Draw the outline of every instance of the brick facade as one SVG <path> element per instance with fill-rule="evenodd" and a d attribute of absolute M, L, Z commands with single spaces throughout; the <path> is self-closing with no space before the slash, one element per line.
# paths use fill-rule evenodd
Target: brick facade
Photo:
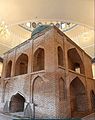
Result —
<path fill-rule="evenodd" d="M 60 118 L 77 117 L 81 117 L 86 115 L 89 113 L 93 112 L 94 109 L 95 111 L 95 100 L 94 102 L 95 94 L 95 82 L 92 78 L 92 71 L 91 58 L 78 46 L 72 41 L 63 33 L 58 29 L 54 27 L 49 28 L 51 29 L 45 30 L 37 34 L 37 37 L 35 34 L 35 38 L 32 38 L 21 44 L 4 54 L 3 70 L 0 87 L 0 98 L 1 102 L 0 105 L 1 111 L 3 107 L 7 100 L 9 103 L 9 112 L 16 112 L 21 110 L 22 111 L 24 110 L 27 103 L 31 103 L 31 106 L 35 104 L 35 114 L 33 111 L 34 116 L 37 118 Z M 34 111 L 34 107 L 32 110 Z M 21 103 L 21 105 L 18 104 Z"/>

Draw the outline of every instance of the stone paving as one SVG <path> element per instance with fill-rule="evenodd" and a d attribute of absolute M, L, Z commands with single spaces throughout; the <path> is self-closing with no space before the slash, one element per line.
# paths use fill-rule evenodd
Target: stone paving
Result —
<path fill-rule="evenodd" d="M 2 114 L 1 112 L 0 115 L 0 120 L 13 120 L 14 118 L 14 117 Z"/>
<path fill-rule="evenodd" d="M 11 116 L 0 113 L 0 120 L 12 120 L 17 118 Z M 87 116 L 81 119 L 84 120 L 95 120 L 95 113 L 92 114 Z"/>

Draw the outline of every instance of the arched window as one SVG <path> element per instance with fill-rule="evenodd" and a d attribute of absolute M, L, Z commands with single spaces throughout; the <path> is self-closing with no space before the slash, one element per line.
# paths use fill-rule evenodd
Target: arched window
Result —
<path fill-rule="evenodd" d="M 21 95 L 18 93 L 17 94 L 12 96 L 11 99 L 9 106 L 9 111 L 12 112 L 23 112 L 24 108 L 25 98 Z"/>
<path fill-rule="evenodd" d="M 70 86 L 70 97 L 71 109 L 71 113 L 72 117 L 80 117 L 80 116 L 77 116 L 81 114 L 80 113 L 82 113 L 81 116 L 82 117 L 83 116 L 84 116 L 88 109 L 87 102 L 88 104 L 87 97 L 85 87 L 81 81 L 77 76 L 71 83 Z"/>
<path fill-rule="evenodd" d="M 58 64 L 59 66 L 63 66 L 63 51 L 61 47 L 60 46 L 57 48 L 58 52 Z"/>
<path fill-rule="evenodd" d="M 6 70 L 6 77 L 11 77 L 11 73 L 12 65 L 12 61 L 10 60 L 7 65 Z"/>
<path fill-rule="evenodd" d="M 33 71 L 45 70 L 44 69 L 44 55 L 45 57 L 44 53 L 44 49 L 40 48 L 38 48 L 34 54 L 33 65 Z"/>
<path fill-rule="evenodd" d="M 28 69 L 28 56 L 25 54 L 21 54 L 18 58 L 15 65 L 15 75 L 19 75 L 26 74 Z"/>
<path fill-rule="evenodd" d="M 79 73 L 85 74 L 84 65 L 82 60 L 79 54 L 75 48 L 71 48 L 73 49 L 69 49 L 67 53 L 68 55 L 68 68 Z"/>
<path fill-rule="evenodd" d="M 64 99 L 66 99 L 66 86 L 64 81 L 63 78 L 60 78 L 59 81 L 59 97 L 62 102 Z"/>

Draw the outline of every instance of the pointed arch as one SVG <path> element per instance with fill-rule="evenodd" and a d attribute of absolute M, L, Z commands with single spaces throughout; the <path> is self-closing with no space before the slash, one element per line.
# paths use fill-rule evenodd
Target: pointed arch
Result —
<path fill-rule="evenodd" d="M 43 82 L 44 82 L 42 78 L 39 76 L 38 76 L 33 80 L 32 89 L 32 99 L 33 103 L 37 104 L 41 101 L 38 101 L 41 99 L 41 96 L 43 92 Z M 36 100 L 37 96 L 39 96 L 39 100 L 37 98 Z"/>
<path fill-rule="evenodd" d="M 15 65 L 15 75 L 19 75 L 26 74 L 28 70 L 28 56 L 27 55 L 22 53 L 18 58 Z"/>
<path fill-rule="evenodd" d="M 35 106 L 38 106 L 36 107 L 37 109 L 35 111 L 35 117 L 37 117 L 41 116 L 40 111 L 41 107 L 45 107 L 43 106 L 44 104 L 43 103 L 45 98 L 44 93 L 44 83 L 43 79 L 39 76 L 38 76 L 33 80 L 32 89 L 32 101 Z"/>
<path fill-rule="evenodd" d="M 11 77 L 11 73 L 12 65 L 12 61 L 11 60 L 7 63 L 6 72 L 6 77 Z"/>
<path fill-rule="evenodd" d="M 76 49 L 77 48 L 71 48 L 73 49 L 69 49 L 67 53 L 68 55 L 68 68 L 75 71 L 79 73 L 85 74 L 85 71 L 83 62 L 79 54 Z"/>
<path fill-rule="evenodd" d="M 63 66 L 63 51 L 61 47 L 59 45 L 57 49 L 58 55 L 58 64 L 59 66 Z"/>
<path fill-rule="evenodd" d="M 12 112 L 22 112 L 24 109 L 25 98 L 20 94 L 18 93 L 14 95 L 11 97 L 11 98 L 9 106 L 9 111 Z"/>
<path fill-rule="evenodd" d="M 66 99 L 66 93 L 67 95 L 66 90 L 66 85 L 64 79 L 61 77 L 59 80 L 59 96 L 60 100 L 64 101 L 62 100 Z"/>
<path fill-rule="evenodd" d="M 88 104 L 87 97 L 86 90 L 84 85 L 78 77 L 77 77 L 73 80 L 72 81 L 70 85 L 70 97 L 71 109 L 71 113 L 72 117 L 78 117 L 79 113 L 83 112 L 82 113 L 81 116 L 83 116 L 86 112 L 88 109 L 87 102 Z"/>
<path fill-rule="evenodd" d="M 45 64 L 44 66 L 45 63 L 44 62 L 45 57 L 45 53 L 43 48 L 38 48 L 35 52 L 33 58 L 33 71 L 45 70 L 44 69 Z"/>

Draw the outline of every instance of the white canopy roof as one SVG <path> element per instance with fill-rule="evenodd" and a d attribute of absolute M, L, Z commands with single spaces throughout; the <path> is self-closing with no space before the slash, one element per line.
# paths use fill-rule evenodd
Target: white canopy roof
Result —
<path fill-rule="evenodd" d="M 5 39 L 4 37 L 4 39 L 0 37 L 0 55 L 2 55 L 2 54 L 16 45 L 24 41 L 31 36 L 31 34 L 30 32 L 23 29 L 17 25 L 17 24 L 25 22 L 30 20 L 35 21 L 42 21 L 40 20 L 47 21 L 54 21 L 71 22 L 77 24 L 79 24 L 79 26 L 74 29 L 67 32 L 67 35 L 69 35 L 69 37 L 81 46 L 91 57 L 95 57 L 94 50 L 95 46 L 94 39 L 94 29 L 95 25 L 94 20 L 94 0 L 0 0 L 0 22 L 3 21 L 7 24 L 10 32 L 10 34 L 9 38 Z M 83 27 L 82 26 L 82 25 L 88 27 L 87 29 Z M 81 34 L 84 33 L 83 35 Z"/>
<path fill-rule="evenodd" d="M 9 24 L 13 24 L 20 23 L 24 21 L 31 20 L 49 20 L 53 21 L 57 20 L 64 21 L 70 21 L 76 23 L 85 25 L 93 28 L 94 26 L 94 0 L 0 0 L 0 18 L 4 20 Z"/>

